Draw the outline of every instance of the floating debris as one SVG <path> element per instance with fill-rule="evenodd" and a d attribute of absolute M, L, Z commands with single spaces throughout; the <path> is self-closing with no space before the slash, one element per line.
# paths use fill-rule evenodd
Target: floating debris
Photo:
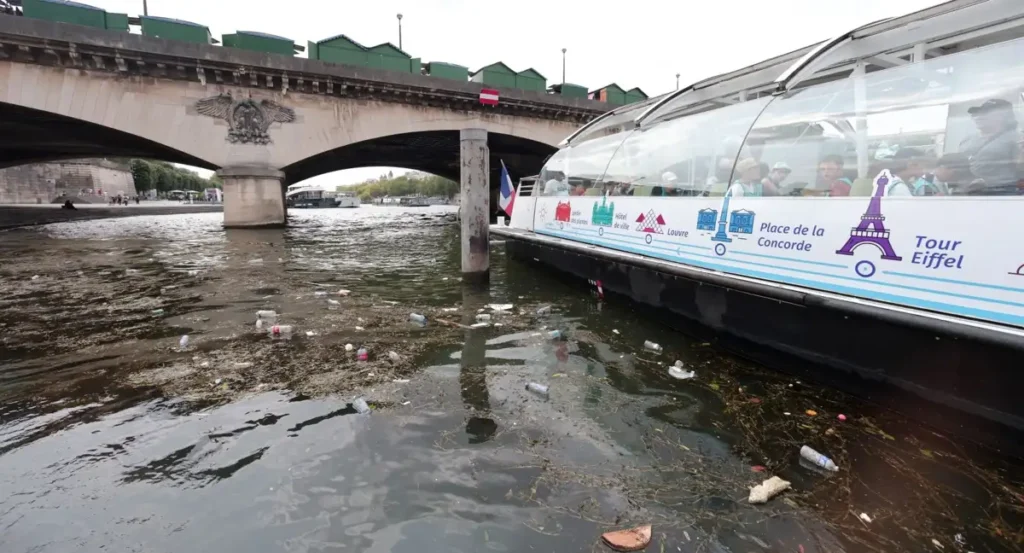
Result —
<path fill-rule="evenodd" d="M 363 397 L 359 397 L 352 401 L 352 407 L 360 414 L 365 414 L 370 413 L 371 409 Z"/>
<path fill-rule="evenodd" d="M 809 409 L 804 412 L 809 416 L 817 416 L 818 413 L 815 410 Z"/>
<path fill-rule="evenodd" d="M 651 540 L 652 534 L 652 525 L 643 525 L 635 528 L 604 533 L 601 537 L 604 543 L 616 551 L 628 552 L 641 550 L 647 547 Z"/>
<path fill-rule="evenodd" d="M 508 311 L 513 309 L 514 305 L 512 304 L 488 304 L 487 307 L 494 311 Z"/>
<path fill-rule="evenodd" d="M 526 385 L 526 390 L 545 397 L 548 397 L 549 393 L 549 389 L 548 386 L 533 382 L 531 382 Z"/>
<path fill-rule="evenodd" d="M 652 341 L 648 340 L 644 342 L 644 348 L 656 352 L 662 352 L 662 346 Z"/>
<path fill-rule="evenodd" d="M 674 378 L 683 380 L 688 379 L 694 378 L 696 375 L 694 371 L 690 370 L 685 370 L 677 366 L 673 366 L 668 369 L 668 374 Z"/>
<path fill-rule="evenodd" d="M 791 487 L 791 483 L 776 476 L 774 476 L 751 488 L 748 500 L 750 504 L 762 504 L 767 502 L 768 500 Z"/>
<path fill-rule="evenodd" d="M 801 447 L 800 453 L 801 457 L 818 467 L 834 472 L 839 470 L 838 466 L 829 458 L 806 445 Z"/>
<path fill-rule="evenodd" d="M 860 513 L 859 518 L 865 522 L 867 523 L 871 523 L 872 521 L 871 517 L 865 513 Z"/>

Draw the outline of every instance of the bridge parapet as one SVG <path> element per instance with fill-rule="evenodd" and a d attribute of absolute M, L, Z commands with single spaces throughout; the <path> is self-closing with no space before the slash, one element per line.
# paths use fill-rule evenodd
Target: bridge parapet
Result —
<path fill-rule="evenodd" d="M 215 46 L 174 41 L 21 17 L 0 17 L 0 59 L 23 63 L 69 67 L 89 70 L 194 82 L 220 84 L 287 93 L 291 91 L 344 98 L 363 98 L 381 101 L 554 120 L 582 124 L 614 107 L 602 102 L 516 89 L 500 90 L 501 100 L 495 107 L 479 103 L 480 84 L 330 63 Z"/>

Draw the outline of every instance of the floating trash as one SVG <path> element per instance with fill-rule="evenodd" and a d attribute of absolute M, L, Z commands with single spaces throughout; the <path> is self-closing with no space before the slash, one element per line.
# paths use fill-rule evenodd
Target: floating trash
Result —
<path fill-rule="evenodd" d="M 532 392 L 545 398 L 549 396 L 549 390 L 548 386 L 533 382 L 529 382 L 525 387 L 526 390 Z"/>
<path fill-rule="evenodd" d="M 476 319 L 481 322 L 487 322 L 491 321 L 491 315 L 486 313 L 476 314 Z"/>
<path fill-rule="evenodd" d="M 360 361 L 367 361 L 368 359 L 368 351 L 364 348 L 359 348 L 357 352 L 357 359 Z"/>
<path fill-rule="evenodd" d="M 317 297 L 325 297 L 327 296 L 327 292 L 323 290 L 318 290 L 314 292 L 314 296 Z"/>
<path fill-rule="evenodd" d="M 817 416 L 818 413 L 815 410 L 809 409 L 804 412 L 809 416 Z"/>
<path fill-rule="evenodd" d="M 673 366 L 668 369 L 668 374 L 674 378 L 679 379 L 690 379 L 696 377 L 695 372 L 691 370 L 687 370 L 683 369 L 678 366 Z"/>
<path fill-rule="evenodd" d="M 801 447 L 800 454 L 802 458 L 819 467 L 836 473 L 839 469 L 837 465 L 829 458 L 806 445 Z"/>
<path fill-rule="evenodd" d="M 487 307 L 494 311 L 507 311 L 513 309 L 514 305 L 512 304 L 488 304 Z"/>
<path fill-rule="evenodd" d="M 860 513 L 859 518 L 864 521 L 868 523 L 871 523 L 872 521 L 871 517 L 865 513 Z"/>
<path fill-rule="evenodd" d="M 748 502 L 752 504 L 761 504 L 765 503 L 770 499 L 791 487 L 791 483 L 776 476 L 774 476 L 751 488 L 748 499 Z"/>
<path fill-rule="evenodd" d="M 400 362 L 401 360 L 401 356 L 395 352 L 393 351 L 389 351 L 387 355 L 389 360 L 395 363 Z"/>
<path fill-rule="evenodd" d="M 337 294 L 344 297 L 350 295 L 351 291 L 346 289 L 338 289 Z"/>
<path fill-rule="evenodd" d="M 179 341 L 179 348 L 183 350 L 187 348 L 189 344 L 189 336 L 187 335 L 182 335 Z"/>
<path fill-rule="evenodd" d="M 424 325 L 427 323 L 427 319 L 424 315 L 416 313 L 410 313 L 409 318 L 410 321 L 416 323 Z"/>
<path fill-rule="evenodd" d="M 662 346 L 652 341 L 648 340 L 644 342 L 644 347 L 649 350 L 656 352 L 660 352 L 663 350 Z"/>
<path fill-rule="evenodd" d="M 366 414 L 371 412 L 371 409 L 363 397 L 359 397 L 352 401 L 352 407 L 360 414 Z"/>
<path fill-rule="evenodd" d="M 643 525 L 635 528 L 624 530 L 609 532 L 602 534 L 602 541 L 614 550 L 626 552 L 637 551 L 645 548 L 650 544 L 652 533 L 652 525 Z"/>
<path fill-rule="evenodd" d="M 541 316 L 550 314 L 552 309 L 551 305 L 548 305 L 540 307 L 536 310 L 536 314 Z"/>

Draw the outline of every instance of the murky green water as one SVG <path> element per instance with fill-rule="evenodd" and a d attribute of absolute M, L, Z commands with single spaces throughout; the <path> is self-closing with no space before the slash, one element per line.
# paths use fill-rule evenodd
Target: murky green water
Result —
<path fill-rule="evenodd" d="M 642 523 L 654 524 L 651 551 L 1024 551 L 1024 463 L 912 422 L 843 394 L 741 362 L 708 343 L 694 342 L 615 301 L 600 302 L 586 287 L 505 259 L 502 244 L 494 244 L 490 291 L 466 289 L 458 279 L 458 237 L 453 215 L 439 208 L 407 210 L 364 207 L 357 210 L 294 210 L 287 231 L 223 231 L 218 214 L 82 222 L 0 233 L 0 551 L 9 552 L 100 551 L 598 551 L 600 532 Z M 792 482 L 793 488 L 762 506 L 747 504 L 748 487 L 773 474 Z M 282 323 L 296 326 L 291 339 L 273 339 L 253 326 L 258 309 L 277 309 Z M 830 455 L 842 470 L 824 475 L 797 462 L 803 443 Z M 678 358 L 698 374 L 693 380 L 673 380 L 666 367 Z M 467 330 L 481 308 L 492 315 L 491 327 Z M 368 346 L 371 361 L 358 362 L 344 345 Z M 550 386 L 546 400 L 523 390 L 528 381 Z M 423 328 L 407 323 L 408 312 L 426 313 L 432 322 Z M 359 416 L 349 403 L 361 394 L 374 410 Z M 645 338 L 666 346 L 661 356 L 642 351 Z M 491 303 L 514 304 L 508 313 L 491 313 Z M 566 339 L 550 341 L 541 333 L 559 329 Z M 191 337 L 185 351 L 177 347 L 183 333 Z M 542 305 L 552 305 L 550 316 L 535 315 Z"/>

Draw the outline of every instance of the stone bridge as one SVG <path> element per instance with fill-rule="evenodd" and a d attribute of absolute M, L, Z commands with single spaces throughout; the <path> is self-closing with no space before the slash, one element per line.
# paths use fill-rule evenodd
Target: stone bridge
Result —
<path fill-rule="evenodd" d="M 467 170 L 479 173 L 475 178 L 498 185 L 499 160 L 503 160 L 513 178 L 537 172 L 559 142 L 585 122 L 609 109 L 606 103 L 519 90 L 502 91 L 498 106 L 482 105 L 479 100 L 480 84 L 361 68 L 213 46 L 179 42 L 18 17 L 0 16 L 0 167 L 57 159 L 114 156 L 153 158 L 218 170 L 224 180 L 225 227 L 285 224 L 284 186 L 331 171 L 368 166 L 398 166 L 465 181 Z M 460 159 L 460 132 L 469 129 L 477 144 L 484 137 L 482 160 Z"/>

